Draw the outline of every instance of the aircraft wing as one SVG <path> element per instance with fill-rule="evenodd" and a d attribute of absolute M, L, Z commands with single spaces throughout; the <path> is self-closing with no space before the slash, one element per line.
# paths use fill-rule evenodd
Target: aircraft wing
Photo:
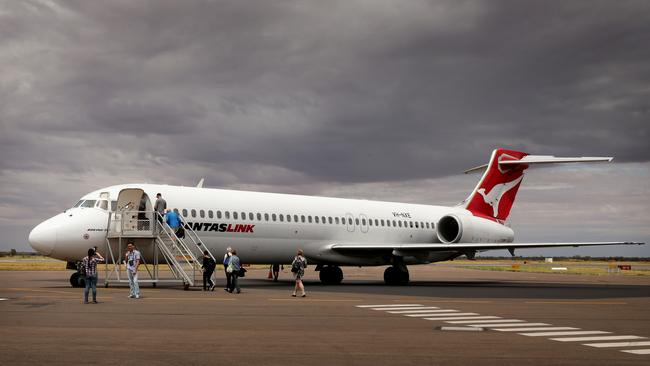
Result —
<path fill-rule="evenodd" d="M 410 251 L 443 251 L 472 250 L 477 251 L 503 249 L 509 250 L 531 248 L 566 247 L 594 246 L 611 245 L 643 245 L 643 242 L 575 242 L 573 243 L 551 242 L 545 243 L 454 243 L 450 244 L 436 243 L 379 243 L 375 244 L 355 243 L 338 243 L 330 245 L 330 249 L 338 251 L 360 251 L 364 250 L 373 251 L 389 250 Z"/>

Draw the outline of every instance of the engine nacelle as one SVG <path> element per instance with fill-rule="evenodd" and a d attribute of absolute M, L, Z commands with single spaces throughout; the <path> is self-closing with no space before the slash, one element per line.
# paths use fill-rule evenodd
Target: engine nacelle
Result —
<path fill-rule="evenodd" d="M 460 215 L 450 214 L 442 217 L 437 224 L 437 235 L 439 240 L 443 243 L 449 244 L 454 243 L 505 243 L 512 242 L 514 238 L 514 233 L 512 229 L 496 222 L 483 218 L 467 215 Z"/>

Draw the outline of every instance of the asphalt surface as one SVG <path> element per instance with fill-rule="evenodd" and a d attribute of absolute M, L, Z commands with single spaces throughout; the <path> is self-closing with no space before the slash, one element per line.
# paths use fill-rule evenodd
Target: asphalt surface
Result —
<path fill-rule="evenodd" d="M 597 347 L 583 345 L 590 343 L 650 342 L 650 277 L 596 276 L 494 272 L 431 265 L 410 268 L 412 284 L 406 287 L 386 287 L 381 279 L 384 268 L 345 269 L 344 284 L 337 286 L 319 285 L 316 272 L 308 271 L 307 298 L 292 298 L 290 273 L 281 273 L 281 282 L 267 280 L 267 270 L 251 270 L 242 282 L 242 294 L 227 294 L 219 286 L 215 292 L 204 292 L 199 289 L 184 291 L 178 287 L 142 287 L 142 299 L 127 299 L 128 289 L 122 286 L 97 289 L 99 304 L 82 305 L 82 290 L 68 287 L 69 272 L 0 272 L 0 355 L 0 365 L 66 364 L 174 365 L 211 364 L 250 365 L 302 364 L 309 365 L 424 365 L 520 365 L 524 363 L 539 365 L 650 365 L 650 355 L 622 352 L 628 350 L 650 349 L 650 345 Z M 482 331 L 439 330 L 440 327 L 477 325 L 479 319 L 509 322 L 519 319 L 523 325 L 512 328 L 547 327 L 551 336 L 527 335 L 530 331 L 508 331 L 495 327 Z M 412 304 L 399 311 L 411 311 L 410 307 L 431 307 L 439 313 L 422 317 L 409 317 L 420 313 L 389 313 L 383 305 Z M 566 341 L 567 337 L 602 337 L 625 339 L 602 341 Z M 585 335 L 552 335 L 557 331 L 590 332 Z"/>

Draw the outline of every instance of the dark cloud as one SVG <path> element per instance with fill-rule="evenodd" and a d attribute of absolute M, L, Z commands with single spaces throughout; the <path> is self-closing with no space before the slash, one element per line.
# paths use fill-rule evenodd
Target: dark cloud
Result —
<path fill-rule="evenodd" d="M 2 3 L 0 17 L 0 179 L 9 186 L 29 177 L 44 180 L 68 178 L 77 181 L 61 201 L 70 202 L 86 189 L 127 180 L 181 183 L 206 175 L 212 185 L 264 187 L 274 190 L 317 193 L 307 186 L 411 181 L 444 177 L 485 162 L 492 148 L 504 146 L 541 154 L 574 155 L 611 155 L 624 162 L 650 161 L 650 47 L 650 5 L 645 1 L 568 1 L 550 4 L 546 1 L 325 1 L 182 1 L 116 1 L 106 2 L 34 0 Z M 37 205 L 38 199 L 0 200 L 6 207 Z"/>

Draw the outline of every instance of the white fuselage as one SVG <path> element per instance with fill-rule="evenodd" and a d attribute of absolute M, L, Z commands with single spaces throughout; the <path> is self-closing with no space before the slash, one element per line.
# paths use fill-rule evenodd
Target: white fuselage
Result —
<path fill-rule="evenodd" d="M 368 266 L 389 264 L 391 256 L 365 253 L 343 255 L 329 249 L 332 244 L 343 243 L 437 243 L 436 223 L 443 215 L 472 216 L 470 212 L 462 208 L 361 200 L 319 197 L 149 184 L 131 184 L 107 187 L 90 193 L 80 199 L 89 202 L 68 210 L 40 224 L 30 234 L 30 244 L 42 254 L 68 261 L 80 260 L 91 246 L 105 246 L 110 207 L 106 211 L 97 203 L 91 206 L 90 202 L 99 200 L 101 193 L 108 194 L 109 200 L 116 201 L 121 191 L 135 188 L 142 189 L 150 199 L 152 208 L 157 193 L 161 193 L 169 209 L 177 209 L 196 231 L 203 243 L 217 256 L 229 246 L 237 249 L 239 255 L 244 263 L 289 263 L 298 248 L 302 248 L 313 263 Z M 410 264 L 447 260 L 461 254 L 450 245 L 450 251 L 427 252 L 405 259 Z M 497 230 L 483 232 L 480 237 L 464 238 L 470 241 L 512 241 L 512 229 L 495 223 Z"/>

